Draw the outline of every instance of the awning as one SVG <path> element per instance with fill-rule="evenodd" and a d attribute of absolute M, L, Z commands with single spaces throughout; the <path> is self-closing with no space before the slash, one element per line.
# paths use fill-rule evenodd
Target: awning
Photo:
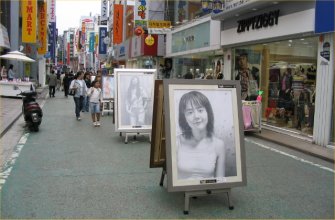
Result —
<path fill-rule="evenodd" d="M 10 49 L 10 44 L 8 34 L 6 27 L 1 24 L 0 25 L 0 47 L 2 47 Z"/>

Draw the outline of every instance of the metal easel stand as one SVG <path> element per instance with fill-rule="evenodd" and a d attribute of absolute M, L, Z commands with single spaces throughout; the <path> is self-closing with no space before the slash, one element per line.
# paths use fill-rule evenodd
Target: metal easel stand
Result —
<path fill-rule="evenodd" d="M 158 185 L 163 186 L 165 175 L 167 174 L 165 166 L 164 166 L 162 170 L 161 179 L 160 180 L 160 184 Z"/>
<path fill-rule="evenodd" d="M 106 113 L 109 115 L 109 113 L 113 113 L 114 111 L 114 101 L 112 100 L 105 100 L 101 101 L 102 104 L 102 109 L 101 114 L 103 117 L 105 112 Z"/>
<path fill-rule="evenodd" d="M 226 188 L 228 189 L 221 189 L 209 190 L 195 191 L 191 191 L 185 192 L 184 196 L 185 198 L 184 209 L 184 213 L 185 215 L 189 214 L 189 203 L 190 197 L 205 196 L 213 194 L 222 193 L 227 193 L 228 202 L 229 208 L 229 210 L 233 210 L 234 208 L 231 201 L 231 188 Z"/>
<path fill-rule="evenodd" d="M 133 139 L 136 140 L 138 134 L 139 135 L 148 135 L 149 139 L 149 142 L 151 142 L 151 133 L 142 133 L 136 132 L 138 133 L 134 132 L 120 132 L 120 136 L 122 136 L 122 133 L 125 133 L 125 142 L 123 143 L 128 144 L 128 138 L 129 136 L 133 136 Z"/>

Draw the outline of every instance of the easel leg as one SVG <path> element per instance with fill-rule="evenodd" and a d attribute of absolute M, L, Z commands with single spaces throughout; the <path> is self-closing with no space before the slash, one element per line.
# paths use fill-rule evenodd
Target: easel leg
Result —
<path fill-rule="evenodd" d="M 184 209 L 183 213 L 186 215 L 190 214 L 189 213 L 189 202 L 190 196 L 186 191 L 184 194 L 184 201 L 185 199 L 184 204 Z"/>
<path fill-rule="evenodd" d="M 166 172 L 164 168 L 163 168 L 160 181 L 160 186 L 163 186 L 164 179 Z"/>
<path fill-rule="evenodd" d="M 227 192 L 228 203 L 229 209 L 229 210 L 233 210 L 234 208 L 234 207 L 231 200 L 231 192 L 230 188 Z"/>
<path fill-rule="evenodd" d="M 125 144 L 129 143 L 128 142 L 128 133 L 126 133 L 125 140 Z"/>

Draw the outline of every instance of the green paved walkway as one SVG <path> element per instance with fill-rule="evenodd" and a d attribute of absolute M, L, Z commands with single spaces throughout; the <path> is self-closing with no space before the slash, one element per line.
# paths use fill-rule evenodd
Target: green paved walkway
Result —
<path fill-rule="evenodd" d="M 233 211 L 228 210 L 227 201 L 225 195 L 214 195 L 191 200 L 189 216 L 182 215 L 184 202 L 182 193 L 168 193 L 165 188 L 159 186 L 161 169 L 149 169 L 150 144 L 147 137 L 140 137 L 136 141 L 130 140 L 129 144 L 124 144 L 119 134 L 114 132 L 111 116 L 102 117 L 102 127 L 96 128 L 91 125 L 90 115 L 86 113 L 82 114 L 82 122 L 75 121 L 73 98 L 64 99 L 61 93 L 57 93 L 56 98 L 48 99 L 44 107 L 44 117 L 40 132 L 30 134 L 27 141 L 13 169 L 2 190 L 1 197 L 1 218 L 41 218 L 45 219 L 56 218 L 148 218 L 152 219 L 165 218 L 300 218 L 334 218 L 334 173 L 310 165 L 262 148 L 250 143 L 246 144 L 248 186 L 232 189 L 233 203 L 235 207 Z M 329 166 L 326 162 L 306 156 L 316 163 Z"/>

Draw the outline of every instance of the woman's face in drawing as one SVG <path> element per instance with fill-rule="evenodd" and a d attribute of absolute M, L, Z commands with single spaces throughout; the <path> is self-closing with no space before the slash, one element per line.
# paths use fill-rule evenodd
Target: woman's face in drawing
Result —
<path fill-rule="evenodd" d="M 193 103 L 189 102 L 188 102 L 186 106 L 186 108 L 185 112 L 184 112 L 187 123 L 188 123 L 192 130 L 195 129 L 202 130 L 206 129 L 206 128 L 208 121 L 208 115 L 205 107 L 203 106 L 195 106 Z"/>
<path fill-rule="evenodd" d="M 133 86 L 138 84 L 139 83 L 138 78 L 134 77 L 136 78 L 132 78 L 131 82 L 131 86 L 132 84 Z"/>

